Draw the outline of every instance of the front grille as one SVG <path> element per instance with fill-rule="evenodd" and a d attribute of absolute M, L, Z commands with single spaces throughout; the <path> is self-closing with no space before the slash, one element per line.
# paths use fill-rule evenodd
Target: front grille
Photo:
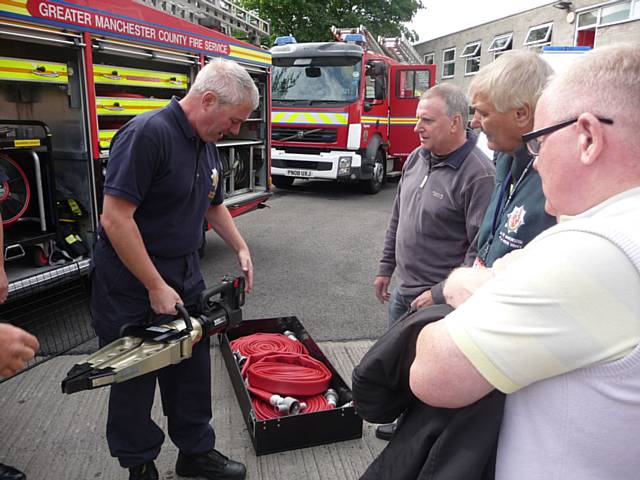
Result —
<path fill-rule="evenodd" d="M 332 167 L 332 162 L 305 161 L 288 160 L 276 159 L 272 159 L 272 166 L 278 168 L 301 169 L 321 171 L 330 171 Z"/>
<path fill-rule="evenodd" d="M 277 141 L 281 141 L 285 138 L 287 142 L 304 142 L 327 143 L 335 143 L 337 139 L 337 133 L 336 129 L 316 128 L 286 128 L 278 127 L 276 128 L 272 128 L 272 140 Z"/>

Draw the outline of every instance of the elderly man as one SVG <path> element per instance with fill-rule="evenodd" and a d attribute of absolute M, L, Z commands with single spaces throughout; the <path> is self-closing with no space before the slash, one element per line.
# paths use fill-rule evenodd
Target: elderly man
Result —
<path fill-rule="evenodd" d="M 174 315 L 177 305 L 194 306 L 204 287 L 197 254 L 204 218 L 236 253 L 247 280 L 247 289 L 251 290 L 253 269 L 249 250 L 223 203 L 221 182 L 222 170 L 215 144 L 225 133 L 237 134 L 241 125 L 258 104 L 259 94 L 249 74 L 235 62 L 219 60 L 210 63 L 199 72 L 188 94 L 180 101 L 174 98 L 167 107 L 137 116 L 118 131 L 112 143 L 104 187 L 105 197 L 99 237 L 93 258 L 92 281 L 92 303 L 93 323 L 102 346 L 118 338 L 122 324 L 138 324 L 148 321 L 150 315 Z M 157 380 L 160 389 L 170 437 L 179 449 L 176 471 L 178 475 L 216 480 L 245 478 L 245 466 L 229 459 L 214 449 L 215 435 L 211 424 L 211 372 L 208 337 L 194 347 L 192 359 L 111 387 L 107 428 L 107 438 L 111 452 L 130 473 L 130 480 L 157 480 L 159 475 L 154 463 L 164 440 L 164 433 L 152 420 L 150 414 Z"/>
<path fill-rule="evenodd" d="M 421 145 L 407 159 L 397 193 L 374 286 L 375 295 L 383 303 L 389 300 L 389 325 L 393 324 L 409 310 L 431 305 L 439 299 L 443 302 L 441 283 L 453 268 L 472 263 L 476 256 L 475 243 L 477 232 L 493 190 L 495 170 L 493 164 L 476 146 L 476 135 L 466 129 L 468 105 L 465 95 L 458 87 L 443 83 L 425 92 L 418 105 L 415 131 L 420 137 Z M 379 427 L 376 432 L 379 438 L 389 439 L 395 430 L 392 424 Z M 394 272 L 398 283 L 392 294 L 387 290 Z"/>
<path fill-rule="evenodd" d="M 520 250 L 540 233 L 556 223 L 556 218 L 544 211 L 545 200 L 539 175 L 532 167 L 534 156 L 529 153 L 522 141 L 522 135 L 533 128 L 535 110 L 539 98 L 552 72 L 551 68 L 541 56 L 531 51 L 517 50 L 507 52 L 481 69 L 471 82 L 470 91 L 474 113 L 471 126 L 482 129 L 487 138 L 489 146 L 497 152 L 496 163 L 496 184 L 491 201 L 478 233 L 478 253 L 474 267 L 492 267 L 494 262 L 510 252 Z M 487 273 L 480 268 L 458 268 L 446 281 L 443 290 L 443 303 L 455 305 L 486 278 Z"/>
<path fill-rule="evenodd" d="M 472 403 L 496 388 L 508 394 L 500 433 L 496 474 L 496 480 L 564 478 L 629 480 L 638 478 L 640 459 L 637 450 L 640 434 L 636 427 L 640 412 L 640 276 L 640 136 L 640 82 L 640 44 L 601 47 L 575 61 L 571 68 L 554 79 L 540 99 L 535 119 L 535 131 L 523 136 L 531 153 L 538 156 L 533 166 L 542 177 L 547 212 L 558 216 L 560 223 L 544 232 L 445 319 L 425 327 L 418 337 L 416 357 L 410 372 L 411 389 L 423 401 L 434 406 L 459 407 Z"/>
<path fill-rule="evenodd" d="M 486 135 L 489 147 L 498 153 L 496 160 L 496 184 L 494 193 L 478 234 L 478 251 L 477 264 L 491 266 L 496 259 L 513 250 L 520 249 L 543 230 L 556 223 L 553 217 L 544 212 L 544 199 L 539 176 L 532 168 L 533 158 L 522 143 L 522 135 L 532 129 L 537 101 L 552 71 L 548 64 L 535 52 L 523 50 L 508 51 L 480 70 L 471 82 L 469 91 L 474 114 L 471 124 L 472 128 L 481 128 Z"/>

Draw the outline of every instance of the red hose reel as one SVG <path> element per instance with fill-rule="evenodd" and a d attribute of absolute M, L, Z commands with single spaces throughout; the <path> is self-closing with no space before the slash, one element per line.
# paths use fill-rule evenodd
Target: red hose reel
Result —
<path fill-rule="evenodd" d="M 0 152 L 0 209 L 2 216 L 2 225 L 6 227 L 18 221 L 25 213 L 29 205 L 31 193 L 28 179 L 22 167 L 12 158 L 8 155 Z"/>
<path fill-rule="evenodd" d="M 239 338 L 231 342 L 231 348 L 242 369 L 242 376 L 252 397 L 252 405 L 258 419 L 265 420 L 293 414 L 315 412 L 335 408 L 338 398 L 337 392 L 329 388 L 332 374 L 325 364 L 309 355 L 305 346 L 300 342 L 282 334 L 257 333 Z"/>

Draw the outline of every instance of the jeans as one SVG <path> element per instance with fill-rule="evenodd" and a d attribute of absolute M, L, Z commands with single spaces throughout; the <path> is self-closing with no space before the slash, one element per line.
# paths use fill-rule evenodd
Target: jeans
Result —
<path fill-rule="evenodd" d="M 389 315 L 388 326 L 390 327 L 394 324 L 406 313 L 410 310 L 412 303 L 418 295 L 402 295 L 398 293 L 397 289 L 394 289 L 390 296 L 388 308 L 389 310 Z"/>

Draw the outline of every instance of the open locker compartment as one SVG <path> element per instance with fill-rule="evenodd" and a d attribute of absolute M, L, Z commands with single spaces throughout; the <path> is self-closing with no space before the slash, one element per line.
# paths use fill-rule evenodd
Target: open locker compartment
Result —
<path fill-rule="evenodd" d="M 220 348 L 238 402 L 256 453 L 261 455 L 354 439 L 362 437 L 362 421 L 351 404 L 352 396 L 351 390 L 300 322 L 296 317 L 282 317 L 278 318 L 244 320 L 238 327 L 219 335 Z M 332 373 L 331 387 L 338 393 L 337 407 L 333 409 L 317 412 L 285 416 L 266 420 L 257 419 L 249 394 L 242 379 L 241 372 L 231 347 L 230 342 L 240 337 L 257 333 L 283 333 L 288 330 L 292 331 L 298 340 L 302 342 L 308 350 L 310 355 L 324 364 Z"/>
<path fill-rule="evenodd" d="M 29 186 L 30 194 L 27 208 L 15 223 L 5 226 L 5 243 L 6 269 L 9 282 L 10 301 L 37 285 L 44 287 L 59 277 L 68 275 L 56 271 L 68 266 L 85 269 L 88 264 L 88 255 L 58 255 L 52 258 L 52 253 L 62 253 L 59 208 L 59 202 L 71 199 L 83 209 L 89 227 L 79 233 L 83 238 L 78 244 L 92 244 L 91 186 L 87 152 L 88 148 L 87 134 L 84 127 L 85 113 L 80 99 L 82 95 L 80 36 L 69 32 L 41 31 L 35 33 L 27 28 L 2 24 L 0 28 L 0 86 L 0 150 L 20 167 Z M 66 175 L 71 170 L 67 159 L 71 159 L 81 168 L 73 167 L 78 177 L 74 183 L 67 182 Z"/>

